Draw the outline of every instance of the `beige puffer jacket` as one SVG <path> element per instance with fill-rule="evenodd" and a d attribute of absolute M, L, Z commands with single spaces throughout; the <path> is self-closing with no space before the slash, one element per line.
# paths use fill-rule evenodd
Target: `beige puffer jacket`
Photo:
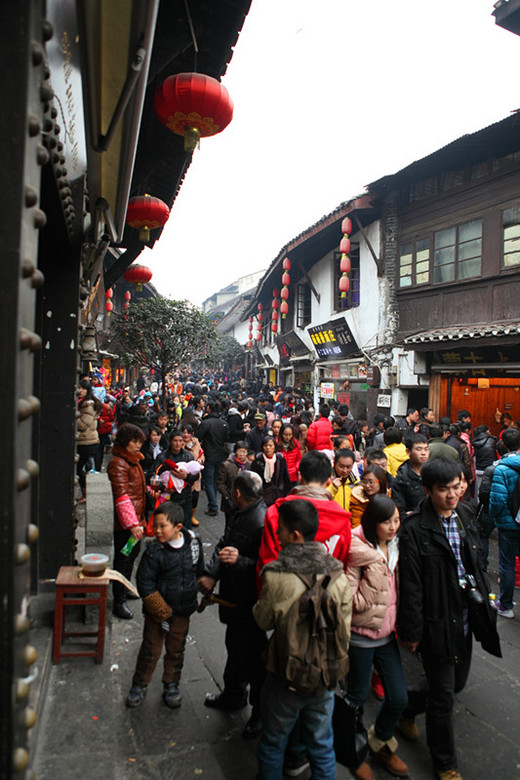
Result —
<path fill-rule="evenodd" d="M 77 422 L 78 437 L 77 444 L 79 446 L 99 444 L 99 437 L 97 429 L 97 421 L 100 413 L 96 412 L 94 401 L 90 400 L 84 400 L 79 406 L 79 411 L 80 415 Z"/>
<path fill-rule="evenodd" d="M 389 574 L 387 562 L 382 555 L 365 538 L 361 526 L 353 529 L 351 545 L 347 560 L 346 574 L 350 584 L 353 596 L 352 629 L 365 635 L 376 636 L 381 630 L 387 611 L 389 600 Z"/>

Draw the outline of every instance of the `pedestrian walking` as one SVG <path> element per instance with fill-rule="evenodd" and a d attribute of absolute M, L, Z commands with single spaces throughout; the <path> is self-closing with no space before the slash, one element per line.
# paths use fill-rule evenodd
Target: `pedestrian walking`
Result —
<path fill-rule="evenodd" d="M 399 553 L 397 533 L 400 525 L 399 510 L 389 497 L 380 494 L 372 497 L 358 527 L 353 531 L 346 572 L 351 588 L 353 597 L 351 638 L 349 648 L 350 667 L 347 682 L 347 695 L 354 704 L 363 707 L 368 695 L 372 666 L 376 669 L 384 690 L 384 697 L 375 720 L 368 733 L 369 746 L 374 758 L 392 774 L 401 777 L 407 776 L 408 767 L 397 755 L 397 742 L 394 733 L 398 719 L 407 703 L 407 689 L 399 649 L 395 635 L 398 595 L 397 565 Z M 373 780 L 373 773 L 367 762 L 351 769 L 356 780 Z"/>

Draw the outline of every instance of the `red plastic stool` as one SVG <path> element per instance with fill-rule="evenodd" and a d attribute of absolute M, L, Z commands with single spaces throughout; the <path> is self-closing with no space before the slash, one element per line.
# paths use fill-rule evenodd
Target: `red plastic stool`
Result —
<path fill-rule="evenodd" d="M 53 661 L 57 665 L 62 657 L 94 657 L 97 663 L 102 663 L 104 654 L 106 609 L 109 579 L 104 577 L 80 576 L 81 566 L 62 566 L 59 571 L 56 580 L 56 602 L 53 649 Z M 66 606 L 82 606 L 95 605 L 99 607 L 97 631 L 66 631 Z M 62 646 L 66 638 L 76 636 L 83 637 L 88 636 L 97 637 L 96 645 L 92 649 L 63 652 Z"/>

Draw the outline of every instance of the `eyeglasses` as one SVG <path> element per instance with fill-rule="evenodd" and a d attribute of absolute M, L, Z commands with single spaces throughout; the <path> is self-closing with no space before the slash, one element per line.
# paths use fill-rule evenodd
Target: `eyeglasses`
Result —
<path fill-rule="evenodd" d="M 365 486 L 371 486 L 380 485 L 379 480 L 375 479 L 376 480 L 362 480 L 362 485 Z"/>

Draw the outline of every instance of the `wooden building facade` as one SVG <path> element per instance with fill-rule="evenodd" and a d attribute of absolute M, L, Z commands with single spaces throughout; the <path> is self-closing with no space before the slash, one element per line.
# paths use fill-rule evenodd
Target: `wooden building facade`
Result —
<path fill-rule="evenodd" d="M 369 192 L 382 204 L 382 233 L 387 275 L 391 278 L 398 310 L 397 348 L 419 355 L 423 370 L 430 377 L 428 403 L 439 416 L 453 416 L 462 408 L 470 410 L 476 424 L 483 421 L 496 431 L 500 413 L 509 412 L 515 420 L 520 417 L 520 117 L 516 112 L 511 117 L 458 140 L 391 176 L 386 177 L 370 185 Z"/>

